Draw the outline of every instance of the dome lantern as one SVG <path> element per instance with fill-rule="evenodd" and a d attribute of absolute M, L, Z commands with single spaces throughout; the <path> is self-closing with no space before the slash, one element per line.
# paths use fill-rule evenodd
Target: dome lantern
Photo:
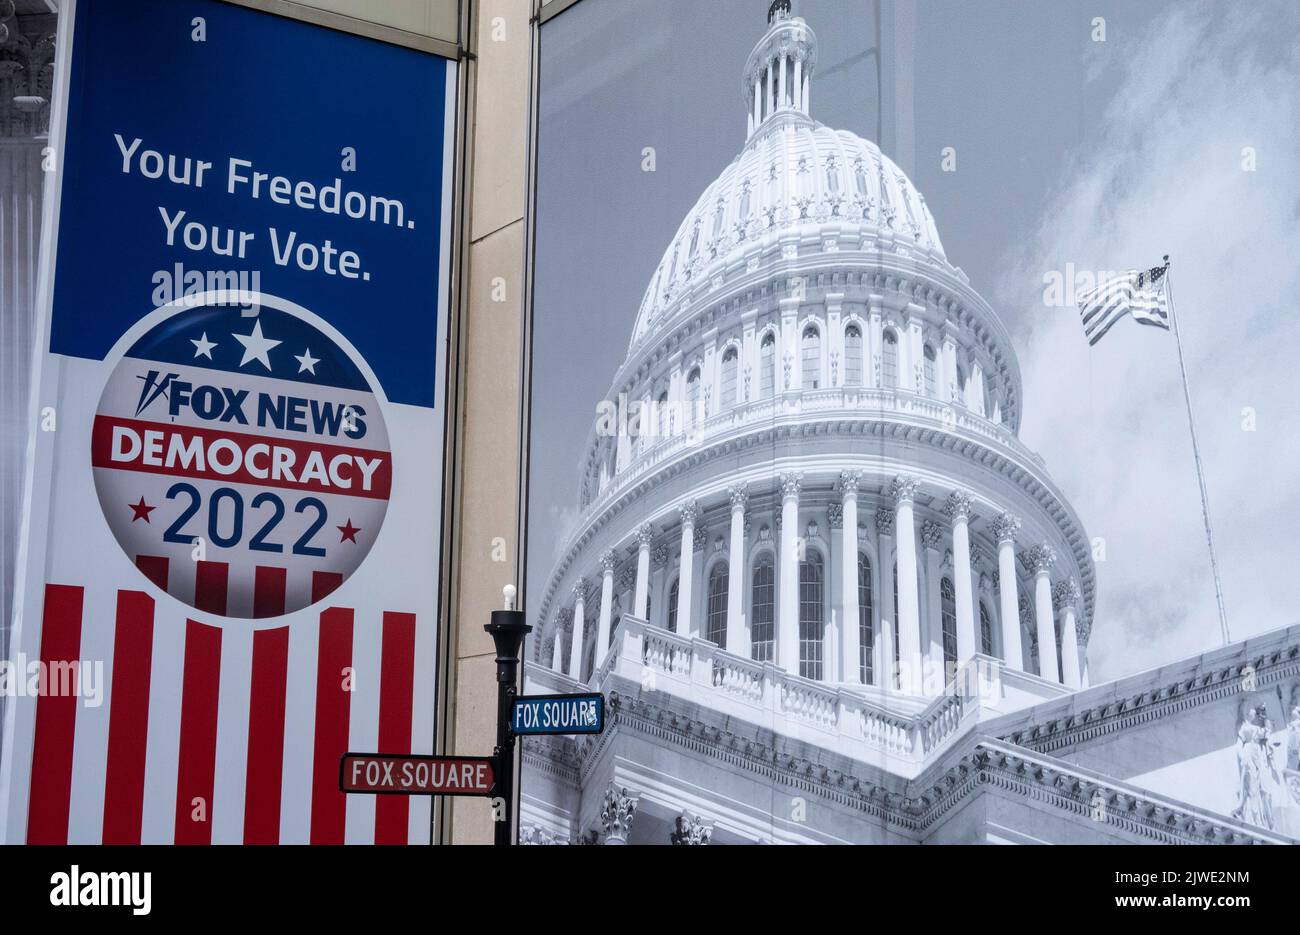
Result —
<path fill-rule="evenodd" d="M 792 16 L 790 0 L 774 0 L 768 11 L 768 28 L 749 55 L 745 66 L 742 91 L 747 111 L 748 139 L 773 118 L 791 117 L 809 119 L 810 80 L 816 61 L 817 42 L 815 35 L 802 18 Z"/>

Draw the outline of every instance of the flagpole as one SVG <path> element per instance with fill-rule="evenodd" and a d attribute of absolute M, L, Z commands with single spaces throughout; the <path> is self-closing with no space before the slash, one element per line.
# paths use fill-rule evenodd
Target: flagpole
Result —
<path fill-rule="evenodd" d="M 1198 479 L 1206 537 L 1215 589 L 1218 612 L 1223 640 L 1226 646 L 1231 640 L 1213 538 L 1207 490 L 1197 437 L 1187 373 L 1172 292 L 1169 258 L 1167 254 L 1164 258 L 1166 266 L 1163 284 L 1167 294 L 1172 330 L 1175 338 L 1189 422 L 1189 429 Z"/>

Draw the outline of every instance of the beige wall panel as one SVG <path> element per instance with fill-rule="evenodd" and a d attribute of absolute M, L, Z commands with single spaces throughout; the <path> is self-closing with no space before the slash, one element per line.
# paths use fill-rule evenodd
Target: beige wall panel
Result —
<path fill-rule="evenodd" d="M 480 0 L 476 26 L 477 92 L 474 121 L 475 149 L 471 196 L 472 200 L 471 237 L 476 240 L 523 217 L 525 210 L 525 189 L 527 146 L 528 84 L 530 36 L 528 19 L 529 5 L 525 0 Z"/>
<path fill-rule="evenodd" d="M 489 754 L 495 745 L 496 686 L 493 644 L 483 629 L 491 611 L 501 606 L 501 588 L 515 579 L 517 552 L 517 505 L 519 450 L 529 56 L 528 0 L 483 0 L 478 6 L 472 27 L 477 60 L 467 63 L 473 104 L 468 191 L 469 230 L 460 334 L 461 364 L 457 452 L 459 483 L 453 545 L 455 567 L 452 645 L 455 653 L 448 720 L 451 753 Z M 448 839 L 455 843 L 491 843 L 494 829 L 489 799 L 451 801 Z"/>
<path fill-rule="evenodd" d="M 514 579 L 516 553 L 518 462 L 523 224 L 519 221 L 470 246 L 469 277 L 462 337 L 466 366 L 462 390 L 461 505 L 457 521 L 459 594 L 457 619 L 461 628 L 456 648 L 459 657 L 493 652 L 492 640 L 482 629 L 491 610 L 501 608 L 501 588 Z M 494 280 L 499 280 L 495 288 L 504 289 L 506 301 L 493 301 Z M 505 546 L 494 562 L 494 540 Z"/>

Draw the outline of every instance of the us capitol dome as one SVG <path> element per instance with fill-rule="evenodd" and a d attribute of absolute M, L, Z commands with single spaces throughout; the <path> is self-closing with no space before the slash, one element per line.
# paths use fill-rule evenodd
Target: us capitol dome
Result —
<path fill-rule="evenodd" d="M 1038 457 L 1018 440 L 1023 390 L 1015 352 L 1003 322 L 946 255 L 926 198 L 873 141 L 816 122 L 809 107 L 818 45 L 814 31 L 779 0 L 744 67 L 741 89 L 748 131 L 742 150 L 692 206 L 665 250 L 636 313 L 626 358 L 618 368 L 581 454 L 578 495 L 581 512 L 536 608 L 532 683 L 570 691 L 574 682 L 606 689 L 621 671 L 637 685 L 862 758 L 912 753 L 915 717 L 935 717 L 973 667 L 997 673 L 1006 708 L 1086 686 L 1086 648 L 1094 604 L 1095 572 L 1086 531 Z"/>

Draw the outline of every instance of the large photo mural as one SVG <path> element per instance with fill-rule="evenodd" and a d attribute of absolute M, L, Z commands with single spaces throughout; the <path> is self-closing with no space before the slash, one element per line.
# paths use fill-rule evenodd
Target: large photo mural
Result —
<path fill-rule="evenodd" d="M 1297 506 L 1280 465 L 1295 454 L 1276 387 L 1300 341 L 1285 304 L 1296 273 L 1281 251 L 1300 245 L 1285 160 L 1297 141 L 1297 11 L 1280 2 L 1245 11 L 1177 4 L 991 4 L 732 0 L 708 4 L 576 3 L 541 27 L 525 602 L 533 628 L 524 675 L 527 693 L 602 691 L 607 721 L 600 736 L 524 739 L 520 839 L 531 844 L 1291 843 L 1300 833 L 1300 640 L 1286 531 Z M 1250 326 L 1217 313 L 1249 309 Z"/>

